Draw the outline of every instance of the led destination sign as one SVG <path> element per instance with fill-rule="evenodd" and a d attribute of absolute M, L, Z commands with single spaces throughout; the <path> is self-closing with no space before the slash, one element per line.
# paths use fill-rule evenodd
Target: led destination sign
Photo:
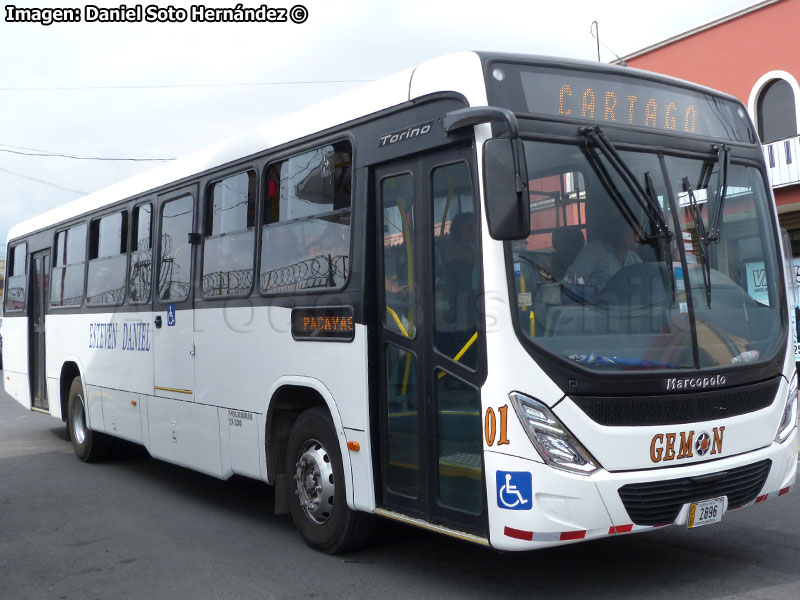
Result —
<path fill-rule="evenodd" d="M 519 111 L 561 118 L 586 120 L 594 123 L 623 125 L 653 130 L 751 143 L 755 142 L 746 113 L 739 104 L 711 94 L 630 76 L 573 70 L 513 65 L 502 65 L 494 68 L 495 77 L 490 76 L 491 84 L 499 96 L 496 100 Z"/>
<path fill-rule="evenodd" d="M 291 318 L 292 326 L 292 334 L 295 340 L 334 341 L 353 341 L 355 329 L 353 309 L 345 305 L 336 307 L 302 308 L 296 308 L 292 310 Z"/>

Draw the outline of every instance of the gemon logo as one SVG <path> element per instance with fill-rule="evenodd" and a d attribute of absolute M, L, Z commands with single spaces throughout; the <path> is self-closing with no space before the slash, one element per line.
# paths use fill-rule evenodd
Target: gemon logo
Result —
<path fill-rule="evenodd" d="M 723 375 L 708 377 L 686 378 L 668 378 L 665 380 L 666 390 L 699 389 L 724 385 L 726 382 L 726 377 Z"/>

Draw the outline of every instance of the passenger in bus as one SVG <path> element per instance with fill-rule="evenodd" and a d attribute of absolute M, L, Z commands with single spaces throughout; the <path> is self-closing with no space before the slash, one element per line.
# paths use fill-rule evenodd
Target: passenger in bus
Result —
<path fill-rule="evenodd" d="M 614 274 L 624 266 L 641 263 L 642 259 L 636 251 L 639 244 L 638 232 L 623 219 L 613 219 L 605 222 L 600 236 L 587 244 L 579 251 L 574 261 L 567 269 L 564 280 L 569 283 L 594 286 L 598 293 L 602 290 Z"/>

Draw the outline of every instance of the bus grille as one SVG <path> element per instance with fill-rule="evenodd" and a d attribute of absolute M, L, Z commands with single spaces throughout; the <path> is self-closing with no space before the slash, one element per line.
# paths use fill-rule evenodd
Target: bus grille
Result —
<path fill-rule="evenodd" d="M 725 471 L 694 477 L 687 477 L 656 482 L 624 485 L 619 491 L 620 497 L 633 523 L 637 525 L 652 526 L 670 524 L 675 521 L 683 505 L 687 503 L 724 496 L 728 497 L 728 509 L 738 508 L 754 500 L 764 484 L 771 468 L 771 461 L 767 459 L 757 463 Z"/>
<path fill-rule="evenodd" d="M 781 378 L 777 377 L 768 381 L 736 388 L 679 395 L 667 395 L 636 397 L 589 397 L 571 396 L 572 400 L 594 421 L 604 426 L 648 426 L 681 424 L 699 422 L 731 417 L 756 411 L 771 405 L 779 387 Z"/>

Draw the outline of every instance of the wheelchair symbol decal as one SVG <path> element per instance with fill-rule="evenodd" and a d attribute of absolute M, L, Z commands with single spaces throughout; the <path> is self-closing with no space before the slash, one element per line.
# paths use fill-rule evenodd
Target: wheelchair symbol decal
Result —
<path fill-rule="evenodd" d="M 530 472 L 514 472 L 496 471 L 497 498 L 497 504 L 499 508 L 511 510 L 530 510 L 532 507 L 532 477 Z"/>
<path fill-rule="evenodd" d="M 175 305 L 170 303 L 167 307 L 167 325 L 171 327 L 176 325 L 176 320 Z"/>

